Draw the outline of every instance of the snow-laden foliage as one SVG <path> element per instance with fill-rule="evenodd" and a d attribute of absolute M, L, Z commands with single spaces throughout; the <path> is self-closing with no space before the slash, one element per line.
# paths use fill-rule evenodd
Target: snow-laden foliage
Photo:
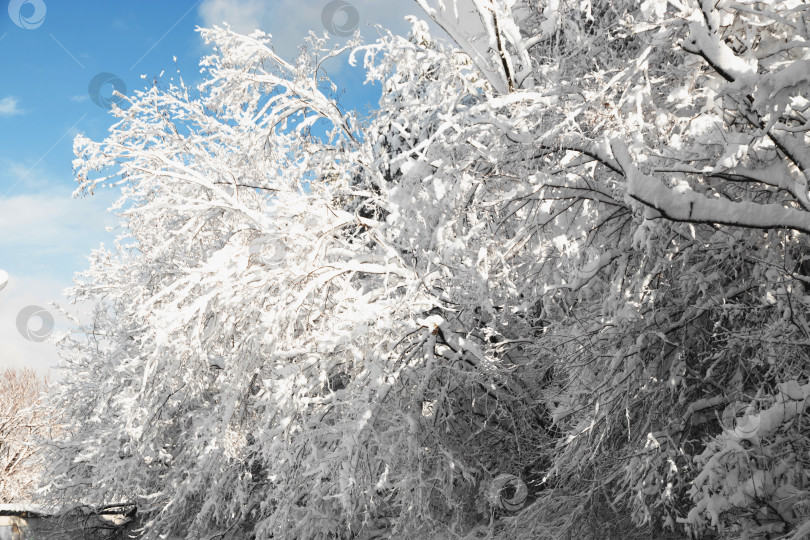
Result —
<path fill-rule="evenodd" d="M 0 374 L 0 504 L 19 503 L 28 502 L 39 482 L 42 469 L 41 454 L 38 450 L 37 439 L 51 437 L 56 426 L 50 421 L 51 415 L 41 404 L 41 400 L 47 386 L 47 379 L 43 378 L 32 369 L 4 369 Z"/>
<path fill-rule="evenodd" d="M 72 292 L 96 304 L 95 318 L 62 343 L 66 372 L 56 401 L 73 420 L 72 429 L 55 445 L 49 497 L 80 503 L 136 502 L 150 538 L 169 533 L 194 538 L 367 538 L 382 537 L 601 538 L 636 527 L 701 536 L 712 530 L 730 538 L 805 537 L 810 529 L 808 411 L 808 232 L 810 10 L 800 1 L 749 2 L 418 0 L 461 48 L 438 42 L 416 18 L 408 38 L 387 34 L 371 45 L 352 44 L 351 59 L 383 86 L 379 109 L 366 119 L 342 108 L 320 67 L 327 57 L 345 53 L 313 37 L 294 65 L 276 56 L 267 35 L 240 36 L 224 28 L 201 31 L 216 50 L 203 64 L 205 80 L 196 91 L 180 83 L 134 94 L 106 141 L 76 140 L 76 170 L 84 192 L 109 182 L 120 187 L 124 233 L 113 250 L 98 250 Z M 508 505 L 497 490 L 509 484 Z"/>

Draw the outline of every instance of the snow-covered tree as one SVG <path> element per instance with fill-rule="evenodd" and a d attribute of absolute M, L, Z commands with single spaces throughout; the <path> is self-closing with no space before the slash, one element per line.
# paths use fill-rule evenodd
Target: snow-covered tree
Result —
<path fill-rule="evenodd" d="M 553 449 L 527 452 L 526 463 L 543 465 L 550 487 L 520 518 L 527 537 L 548 526 L 561 495 L 573 499 L 557 516 L 575 525 L 577 515 L 599 521 L 628 505 L 637 524 L 682 525 L 696 535 L 710 526 L 729 534 L 806 536 L 807 531 L 807 440 L 801 431 L 808 376 L 806 307 L 808 207 L 807 201 L 808 131 L 808 9 L 804 3 L 664 2 L 439 2 L 419 1 L 454 36 L 476 29 L 458 41 L 482 69 L 495 94 L 444 112 L 440 136 L 425 144 L 421 161 L 436 166 L 423 175 L 422 185 L 451 183 L 465 190 L 446 225 L 478 219 L 489 225 L 483 246 L 495 264 L 487 270 L 488 299 L 499 289 L 504 300 L 492 317 L 506 341 L 527 340 L 524 380 L 531 380 L 553 422 Z M 468 149 L 469 159 L 437 160 L 452 150 Z M 755 436 L 741 439 L 736 426 L 760 425 Z M 535 333 L 516 331 L 515 321 L 527 321 Z"/>
<path fill-rule="evenodd" d="M 202 62 L 206 79 L 196 91 L 179 82 L 133 94 L 106 141 L 76 140 L 78 180 L 86 193 L 105 183 L 120 187 L 125 232 L 113 250 L 99 249 L 72 291 L 77 299 L 95 302 L 95 316 L 61 343 L 67 369 L 55 401 L 75 422 L 55 445 L 49 496 L 71 503 L 136 502 L 149 538 L 169 533 L 195 538 L 554 537 L 604 537 L 634 526 L 702 534 L 711 527 L 727 536 L 802 538 L 808 531 L 808 324 L 808 194 L 808 10 L 800 1 L 746 2 L 417 0 L 454 40 L 457 49 L 437 41 L 417 18 L 408 37 L 387 35 L 350 53 L 383 88 L 379 108 L 367 119 L 343 108 L 320 67 L 326 59 L 349 52 L 312 37 L 294 65 L 278 57 L 262 32 L 243 37 L 223 28 L 201 31 L 215 52 Z"/>
<path fill-rule="evenodd" d="M 261 32 L 248 37 L 217 29 L 202 32 L 218 51 L 203 63 L 209 73 L 198 100 L 182 82 L 163 90 L 156 87 L 134 96 L 107 140 L 99 144 L 77 138 L 77 172 L 84 191 L 111 180 L 122 188 L 121 209 L 127 233 L 112 251 L 98 250 L 74 290 L 75 297 L 97 303 L 93 321 L 62 342 L 67 365 L 57 401 L 76 420 L 75 429 L 53 447 L 56 465 L 48 491 L 63 504 L 136 501 L 150 535 L 172 533 L 197 538 L 228 534 L 239 539 L 249 530 L 264 538 L 282 534 L 315 539 L 392 527 L 431 529 L 431 522 L 416 520 L 436 497 L 425 481 L 434 477 L 449 490 L 460 473 L 435 463 L 447 459 L 418 444 L 423 401 L 402 390 L 428 384 L 418 366 L 436 338 L 437 324 L 427 313 L 437 305 L 436 294 L 385 240 L 369 179 L 373 164 L 359 140 L 359 123 L 331 99 L 329 85 L 313 76 L 320 61 L 341 51 L 325 51 L 316 39 L 295 66 L 277 57 Z M 332 131 L 323 139 L 310 132 L 321 121 Z M 94 176 L 94 170 L 108 170 L 116 179 Z"/>
<path fill-rule="evenodd" d="M 40 480 L 39 476 L 42 469 L 41 456 L 39 449 L 39 439 L 51 437 L 54 426 L 49 413 L 39 405 L 48 381 L 32 369 L 6 369 L 0 372 L 0 503 L 24 503 L 31 500 L 33 492 Z"/>

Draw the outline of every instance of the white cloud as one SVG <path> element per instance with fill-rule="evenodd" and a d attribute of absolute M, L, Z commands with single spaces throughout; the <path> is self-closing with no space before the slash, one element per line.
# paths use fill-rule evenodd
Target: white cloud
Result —
<path fill-rule="evenodd" d="M 0 293 L 0 369 L 31 367 L 43 374 L 57 375 L 54 371 L 59 359 L 56 347 L 52 340 L 57 333 L 64 330 L 66 321 L 49 303 L 55 301 L 64 304 L 64 300 L 60 296 L 63 286 L 56 282 L 31 279 L 12 274 L 7 285 Z M 45 317 L 51 316 L 54 322 L 53 331 L 45 341 L 35 341 L 25 338 L 18 328 L 18 316 L 28 305 L 44 308 Z M 43 317 L 36 316 L 21 321 L 23 332 L 42 332 L 43 337 L 49 333 L 47 328 L 42 327 Z"/>
<path fill-rule="evenodd" d="M 106 211 L 113 198 L 112 191 L 81 199 L 72 199 L 69 190 L 55 188 L 52 184 L 49 189 L 41 190 L 34 194 L 23 194 L 0 198 L 0 265 L 9 275 L 8 284 L 0 292 L 0 369 L 31 367 L 44 374 L 58 375 L 53 369 L 59 361 L 53 339 L 41 342 L 26 339 L 23 334 L 26 329 L 37 333 L 43 320 L 34 315 L 20 333 L 17 317 L 24 308 L 31 305 L 41 307 L 55 320 L 54 332 L 48 338 L 52 338 L 68 327 L 67 321 L 50 303 L 55 302 L 76 316 L 87 310 L 87 306 L 70 306 L 62 295 L 63 291 L 72 284 L 71 275 L 86 268 L 86 256 L 102 242 L 110 243 L 111 235 L 106 232 L 106 227 L 116 225 L 117 219 Z"/>
<path fill-rule="evenodd" d="M 207 26 L 220 25 L 225 22 L 231 25 L 237 32 L 248 33 L 267 23 L 265 17 L 270 9 L 276 9 L 275 2 L 273 8 L 269 7 L 266 2 L 259 0 L 205 0 L 200 6 L 199 10 L 204 22 Z"/>
<path fill-rule="evenodd" d="M 0 199 L 0 251 L 13 251 L 20 256 L 33 257 L 49 254 L 73 255 L 77 253 L 77 248 L 86 246 L 90 238 L 103 238 L 107 236 L 104 228 L 116 225 L 115 218 L 105 211 L 110 202 L 110 197 L 73 199 L 66 190 L 55 193 L 42 193 L 14 195 Z"/>
<path fill-rule="evenodd" d="M 291 59 L 297 54 L 298 48 L 310 30 L 321 36 L 326 30 L 322 21 L 322 12 L 330 0 L 320 0 L 305 2 L 298 0 L 204 0 L 199 9 L 204 26 L 222 25 L 226 21 L 236 32 L 249 33 L 258 28 L 272 35 L 274 47 L 277 53 L 284 58 Z M 410 29 L 410 25 L 404 17 L 411 14 L 424 19 L 428 18 L 415 2 L 399 0 L 349 0 L 350 5 L 356 10 L 359 17 L 359 28 L 366 41 L 375 41 L 378 35 L 375 25 L 380 25 L 393 32 L 405 35 Z M 336 16 L 337 25 L 345 21 L 345 13 L 338 12 Z M 436 25 L 431 24 L 431 31 L 439 35 L 445 35 Z"/>
<path fill-rule="evenodd" d="M 0 99 L 0 116 L 10 116 L 22 114 L 25 112 L 18 107 L 19 102 L 14 96 L 8 96 Z"/>
<path fill-rule="evenodd" d="M 89 100 L 89 95 L 85 94 L 80 94 L 82 95 L 75 95 L 70 98 L 70 100 L 74 102 L 81 103 Z"/>
<path fill-rule="evenodd" d="M 32 278 L 11 273 L 7 286 L 0 293 L 0 371 L 7 369 L 33 368 L 43 375 L 48 375 L 52 380 L 58 378 L 60 373 L 58 366 L 60 361 L 56 341 L 67 333 L 74 325 L 60 310 L 67 312 L 71 318 L 80 320 L 84 323 L 90 320 L 92 305 L 88 302 L 70 304 L 64 293 L 66 286 L 58 281 Z M 33 311 L 32 306 L 38 309 L 33 315 L 29 315 Z"/>

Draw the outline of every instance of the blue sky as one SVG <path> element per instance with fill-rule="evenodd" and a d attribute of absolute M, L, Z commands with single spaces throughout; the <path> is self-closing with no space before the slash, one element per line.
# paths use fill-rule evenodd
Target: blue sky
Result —
<path fill-rule="evenodd" d="M 18 315 L 28 305 L 44 306 L 54 317 L 57 332 L 66 326 L 55 310 L 48 306 L 53 300 L 66 307 L 60 291 L 71 285 L 74 273 L 86 267 L 86 256 L 101 243 L 110 244 L 115 235 L 106 229 L 116 227 L 117 219 L 106 211 L 117 195 L 109 190 L 84 199 L 73 199 L 72 151 L 73 139 L 80 132 L 96 140 L 103 138 L 114 118 L 91 98 L 88 86 L 98 74 L 111 73 L 132 92 L 165 71 L 164 78 L 173 76 L 179 68 L 187 83 L 199 81 L 198 61 L 208 52 L 194 28 L 227 22 L 237 31 L 248 32 L 257 27 L 272 34 L 277 53 L 291 59 L 308 30 L 324 32 L 323 12 L 329 0 L 142 0 L 135 2 L 88 0 L 0 0 L 0 140 L 0 268 L 10 274 L 8 285 L 0 291 L 0 368 L 29 366 L 44 371 L 58 361 L 53 344 L 23 338 L 26 328 L 36 331 L 42 320 L 24 321 L 21 333 Z M 351 24 L 354 15 L 365 38 L 374 40 L 376 23 L 402 34 L 409 29 L 404 17 L 409 14 L 423 15 L 413 0 L 355 0 L 332 9 L 334 25 Z M 380 89 L 362 85 L 362 73 L 345 65 L 334 68 L 333 79 L 348 92 L 342 102 L 351 108 L 375 104 Z M 112 83 L 101 85 L 101 98 L 110 96 Z M 78 314 L 81 306 L 70 309 Z"/>

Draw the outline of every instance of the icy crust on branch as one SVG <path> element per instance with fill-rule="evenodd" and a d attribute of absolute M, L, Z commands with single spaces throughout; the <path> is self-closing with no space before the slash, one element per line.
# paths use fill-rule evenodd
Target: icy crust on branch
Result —
<path fill-rule="evenodd" d="M 787 208 L 779 204 L 766 205 L 749 202 L 737 202 L 719 199 L 713 199 L 697 193 L 689 187 L 670 188 L 657 178 L 642 174 L 634 165 L 626 146 L 622 141 L 614 140 L 611 144 L 612 151 L 626 178 L 626 192 L 632 198 L 656 210 L 664 217 L 673 221 L 696 223 L 713 223 L 761 229 L 790 228 L 810 234 L 810 213 L 802 209 Z M 764 183 L 772 184 L 766 177 Z"/>
<path fill-rule="evenodd" d="M 529 46 L 521 34 L 520 24 L 521 20 L 514 10 L 518 2 L 512 1 L 506 2 L 485 0 L 415 0 L 425 13 L 441 26 L 469 56 L 476 66 L 496 91 L 504 94 L 519 88 L 530 88 L 534 84 Z M 549 13 L 547 35 L 554 32 L 554 14 Z"/>

